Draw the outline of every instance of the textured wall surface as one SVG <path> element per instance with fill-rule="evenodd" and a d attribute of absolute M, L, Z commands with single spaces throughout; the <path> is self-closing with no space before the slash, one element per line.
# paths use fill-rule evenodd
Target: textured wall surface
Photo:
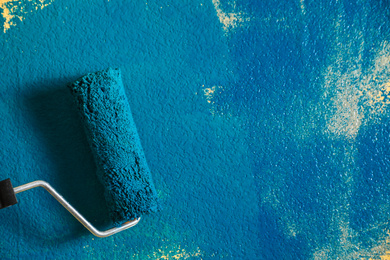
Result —
<path fill-rule="evenodd" d="M 390 151 L 390 117 L 390 9 L 388 1 L 308 0 L 281 1 L 229 0 L 178 0 L 174 1 L 122 0 L 0 0 L 1 47 L 0 118 L 0 179 L 11 178 L 15 186 L 38 179 L 47 180 L 97 227 L 107 227 L 108 213 L 90 149 L 66 84 L 87 73 L 110 67 L 121 67 L 127 95 L 158 194 L 165 207 L 162 212 L 145 217 L 136 227 L 106 239 L 95 238 L 49 195 L 40 188 L 18 194 L 19 204 L 0 211 L 0 259 L 365 259 L 390 259 Z"/>

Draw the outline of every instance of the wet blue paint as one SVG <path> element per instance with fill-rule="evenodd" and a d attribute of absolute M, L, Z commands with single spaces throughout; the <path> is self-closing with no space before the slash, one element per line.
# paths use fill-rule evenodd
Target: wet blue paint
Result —
<path fill-rule="evenodd" d="M 152 259 L 180 254 L 195 259 L 310 259 L 324 251 L 330 259 L 351 259 L 354 252 L 362 257 L 373 247 L 384 243 L 389 216 L 384 207 L 389 204 L 388 122 L 386 113 L 376 122 L 361 126 L 354 141 L 326 134 L 327 119 L 334 111 L 331 102 L 323 97 L 325 80 L 324 73 L 329 65 L 345 73 L 355 64 L 348 59 L 338 63 L 332 60 L 340 47 L 335 42 L 336 37 L 341 44 L 350 48 L 340 50 L 344 58 L 362 55 L 362 59 L 357 62 L 363 72 L 369 72 L 377 52 L 389 35 L 389 9 L 383 1 L 359 2 L 353 5 L 348 1 L 305 1 L 305 16 L 298 2 L 236 0 L 236 11 L 248 16 L 250 21 L 226 34 L 211 1 L 173 1 L 162 4 L 130 1 L 56 1 L 38 12 L 27 14 L 24 20 L 1 35 L 3 47 L 0 51 L 3 74 L 0 93 L 0 148 L 0 179 L 10 177 L 16 185 L 42 178 L 51 183 L 78 209 L 98 227 L 107 227 L 108 213 L 91 152 L 66 84 L 90 72 L 113 66 L 122 68 L 124 86 L 145 154 L 153 176 L 158 195 L 165 206 L 161 213 L 145 217 L 137 227 L 108 239 L 95 239 L 47 194 L 39 189 L 18 195 L 19 205 L 0 211 L 0 229 L 4 238 L 0 242 L 0 253 L 3 259 L 70 259 L 74 258 L 89 259 Z M 205 88 L 217 87 L 209 104 L 203 94 Z M 352 172 L 352 185 L 343 179 L 346 172 Z M 347 222 L 349 236 L 338 227 Z M 341 238 L 360 248 L 340 244 Z M 350 161 L 347 157 L 347 151 L 356 151 Z M 364 47 L 358 45 L 360 37 L 364 37 Z M 227 8 L 229 1 L 221 1 L 222 8 Z M 340 26 L 336 31 L 334 24 L 339 18 Z"/>
<path fill-rule="evenodd" d="M 345 23 L 344 37 L 339 40 L 346 44 L 355 37 L 359 37 L 358 30 L 364 31 L 364 58 L 360 64 L 365 71 L 372 61 L 374 52 L 389 34 L 388 7 L 383 3 L 360 3 L 353 6 L 349 1 L 335 2 L 307 3 L 306 14 L 303 18 L 297 9 L 297 3 L 285 2 L 258 4 L 247 1 L 243 1 L 243 10 L 252 13 L 256 21 L 262 21 L 267 17 L 286 17 L 290 29 L 285 29 L 286 23 L 254 23 L 250 29 L 239 30 L 228 40 L 236 63 L 233 67 L 236 75 L 215 98 L 217 109 L 221 112 L 248 116 L 247 126 L 249 147 L 253 166 L 253 172 L 257 178 L 256 188 L 261 195 L 270 187 L 275 185 L 275 175 L 279 174 L 283 176 L 284 186 L 272 188 L 281 194 L 285 194 L 287 199 L 280 198 L 281 207 L 261 207 L 259 219 L 260 238 L 259 242 L 261 259 L 311 259 L 318 248 L 327 248 L 328 252 L 322 259 L 356 259 L 357 256 L 369 258 L 369 254 L 359 255 L 360 250 L 346 247 L 340 251 L 337 239 L 340 235 L 340 230 L 334 225 L 337 208 L 343 197 L 348 197 L 349 204 L 347 220 L 352 230 L 358 234 L 347 238 L 351 244 L 359 245 L 368 250 L 383 240 L 389 217 L 388 213 L 379 209 L 389 203 L 388 183 L 390 179 L 388 173 L 390 165 L 388 156 L 389 136 L 387 113 L 382 117 L 386 119 L 374 125 L 362 127 L 354 144 L 358 152 L 356 165 L 343 165 L 343 154 L 350 146 L 350 141 L 341 139 L 334 140 L 323 134 L 327 103 L 312 119 L 308 116 L 311 104 L 321 101 L 323 78 L 321 73 L 328 65 L 327 61 L 334 51 L 334 32 L 329 25 L 340 16 Z M 280 231 L 286 229 L 279 218 L 288 213 L 303 230 L 297 236 L 289 237 Z M 298 128 L 306 116 L 307 120 L 304 124 L 310 124 L 314 122 L 317 126 L 305 145 L 296 140 Z M 346 169 L 357 173 L 352 194 L 347 184 L 343 183 L 341 176 Z M 360 47 L 356 44 L 347 50 L 357 55 Z M 356 66 L 348 62 L 343 62 L 340 66 Z M 385 254 L 383 247 L 381 253 Z"/>
<path fill-rule="evenodd" d="M 159 205 L 156 192 L 140 141 L 123 86 L 120 69 L 109 68 L 104 70 L 90 73 L 68 85 L 77 105 L 89 143 L 97 165 L 97 175 L 105 190 L 104 194 L 110 212 L 110 216 L 115 225 L 119 226 L 125 222 L 147 214 L 157 212 L 161 206 Z"/>

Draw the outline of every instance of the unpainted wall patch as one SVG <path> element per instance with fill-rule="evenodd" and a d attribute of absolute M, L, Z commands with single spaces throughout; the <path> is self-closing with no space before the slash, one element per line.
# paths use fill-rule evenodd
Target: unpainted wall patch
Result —
<path fill-rule="evenodd" d="M 16 26 L 15 20 L 24 21 L 26 14 L 32 13 L 41 10 L 51 4 L 55 0 L 29 0 L 25 1 L 19 0 L 0 0 L 0 7 L 3 11 L 2 10 L 2 15 L 5 20 L 3 26 L 3 32 L 6 33 L 11 27 Z"/>
<path fill-rule="evenodd" d="M 236 3 L 235 1 L 228 2 L 227 5 L 223 5 L 220 0 L 212 0 L 212 2 L 217 13 L 218 18 L 223 27 L 225 34 L 229 33 L 232 30 L 238 27 L 241 27 L 247 25 L 247 24 L 251 19 L 247 13 L 237 10 Z M 226 12 L 227 7 L 229 7 L 230 11 L 231 12 Z"/>
<path fill-rule="evenodd" d="M 337 57 L 335 63 L 328 67 L 325 76 L 325 84 L 323 96 L 323 101 L 330 105 L 329 110 L 331 112 L 325 115 L 327 121 L 325 132 L 336 137 L 343 137 L 350 140 L 355 139 L 362 125 L 366 125 L 381 121 L 382 116 L 386 114 L 390 100 L 390 44 L 384 41 L 376 55 L 372 65 L 365 71 L 358 65 L 352 64 L 361 64 L 361 57 L 357 57 L 356 59 L 342 56 Z M 347 64 L 351 64 L 351 66 L 346 72 L 342 72 L 340 64 Z"/>

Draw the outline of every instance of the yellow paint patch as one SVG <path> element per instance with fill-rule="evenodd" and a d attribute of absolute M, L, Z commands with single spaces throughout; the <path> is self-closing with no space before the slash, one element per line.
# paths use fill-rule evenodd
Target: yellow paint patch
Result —
<path fill-rule="evenodd" d="M 387 105 L 390 104 L 390 81 L 386 83 L 385 83 L 381 86 L 379 90 L 369 91 L 368 90 L 367 94 L 369 97 L 369 105 L 375 109 L 379 113 L 385 113 Z"/>
<path fill-rule="evenodd" d="M 354 260 L 354 259 L 365 260 L 390 260 L 390 235 L 389 231 L 383 230 L 381 231 L 380 229 L 389 224 L 390 223 L 385 223 L 363 231 L 358 232 L 351 230 L 348 223 L 340 223 L 340 227 L 341 235 L 339 239 L 339 245 L 333 245 L 316 251 L 313 256 L 313 259 L 317 260 L 334 259 L 337 257 L 337 259 Z M 370 248 L 361 248 L 359 243 L 353 242 L 356 237 L 373 230 L 378 230 L 377 232 L 383 232 L 383 238 L 378 241 L 376 245 Z"/>
<path fill-rule="evenodd" d="M 213 99 L 215 95 L 217 90 L 219 90 L 223 89 L 223 86 L 219 86 L 205 87 L 203 84 L 202 87 L 202 94 L 206 99 L 207 103 L 211 104 L 212 106 L 215 102 L 214 103 Z M 210 112 L 213 114 L 215 114 L 215 109 L 213 105 L 210 109 Z M 194 93 L 197 95 L 198 95 L 198 93 Z"/>
<path fill-rule="evenodd" d="M 390 260 L 390 233 L 388 230 L 387 232 L 387 236 L 385 240 L 383 242 L 376 246 L 371 249 L 372 254 L 370 255 L 363 255 L 358 259 L 365 260 Z M 387 222 L 386 225 L 388 224 Z"/>
<path fill-rule="evenodd" d="M 382 256 L 380 256 L 380 259 L 383 260 L 390 260 L 390 251 L 386 251 L 386 254 Z"/>
<path fill-rule="evenodd" d="M 305 5 L 304 0 L 300 0 L 300 5 L 301 11 L 303 15 L 306 15 L 306 9 Z"/>
<path fill-rule="evenodd" d="M 203 87 L 204 96 L 206 97 L 208 103 L 213 103 L 212 100 L 214 96 L 216 90 L 218 89 L 222 89 L 222 86 L 214 86 L 210 88 L 205 88 L 203 84 L 202 88 Z"/>
<path fill-rule="evenodd" d="M 16 25 L 15 20 L 23 21 L 25 19 L 25 15 L 42 9 L 46 7 L 51 4 L 53 0 L 30 0 L 26 1 L 20 0 L 0 0 L 0 8 L 3 9 L 2 15 L 5 20 L 3 26 L 3 30 L 5 34 L 11 27 Z M 28 9 L 28 11 L 26 7 L 27 3 L 33 7 Z"/>
<path fill-rule="evenodd" d="M 227 33 L 231 30 L 244 25 L 245 24 L 250 21 L 249 17 L 246 13 L 242 12 L 237 12 L 236 9 L 236 3 L 234 2 L 233 1 L 230 5 L 230 9 L 232 9 L 232 12 L 225 12 L 222 7 L 220 0 L 212 0 L 215 9 L 220 22 L 223 26 L 223 30 Z"/>

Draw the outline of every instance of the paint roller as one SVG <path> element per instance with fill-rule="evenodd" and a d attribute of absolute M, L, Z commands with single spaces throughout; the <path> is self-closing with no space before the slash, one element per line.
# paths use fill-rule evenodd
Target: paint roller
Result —
<path fill-rule="evenodd" d="M 142 215 L 157 212 L 160 207 L 150 171 L 148 167 L 123 86 L 120 69 L 109 69 L 89 74 L 68 85 L 75 100 L 94 158 L 97 168 L 97 177 L 104 187 L 104 194 L 110 217 L 115 227 L 105 231 L 99 231 L 89 222 L 46 182 L 40 180 L 19 186 L 14 188 L 9 178 L 0 182 L 0 209 L 16 204 L 17 200 L 15 194 L 37 187 L 43 187 L 52 195 L 82 224 L 94 235 L 100 237 L 106 237 L 134 226 L 139 222 Z"/>

